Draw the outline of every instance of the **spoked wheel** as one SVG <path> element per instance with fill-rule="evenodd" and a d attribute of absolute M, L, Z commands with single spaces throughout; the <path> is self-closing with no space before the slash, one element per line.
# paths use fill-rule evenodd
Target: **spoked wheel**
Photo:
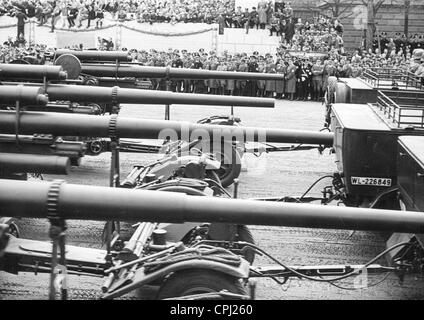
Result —
<path fill-rule="evenodd" d="M 20 232 L 18 226 L 14 223 L 13 222 L 9 225 L 8 232 L 9 234 L 17 238 L 21 237 L 20 236 Z"/>
<path fill-rule="evenodd" d="M 234 294 L 244 295 L 248 294 L 240 279 L 218 272 L 210 270 L 198 270 L 192 270 L 180 271 L 173 274 L 167 279 L 165 281 L 160 288 L 157 298 L 160 299 L 165 299 L 212 293 L 217 293 L 224 290 Z M 229 299 L 224 297 L 221 299 Z"/>

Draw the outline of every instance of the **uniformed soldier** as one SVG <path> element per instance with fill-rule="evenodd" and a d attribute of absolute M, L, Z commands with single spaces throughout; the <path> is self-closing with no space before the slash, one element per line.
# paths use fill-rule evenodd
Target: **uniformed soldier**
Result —
<path fill-rule="evenodd" d="M 227 93 L 232 96 L 233 94 L 234 96 L 235 84 L 235 80 L 233 79 L 227 79 L 226 86 Z M 230 59 L 230 60 L 227 65 L 227 71 L 230 72 L 235 72 L 237 69 L 236 63 L 235 63 L 234 59 Z"/>
<path fill-rule="evenodd" d="M 193 92 L 196 93 L 201 93 L 203 90 L 203 84 L 201 80 L 197 80 L 193 81 Z M 194 57 L 194 61 L 192 65 L 192 68 L 195 69 L 203 69 L 203 63 L 201 62 L 199 54 L 196 53 L 196 56 Z"/>
<path fill-rule="evenodd" d="M 257 81 L 255 80 L 247 80 L 246 87 L 246 91 L 248 96 L 252 96 L 252 97 L 256 96 L 257 92 Z M 259 72 L 259 68 L 257 60 L 257 57 L 253 55 L 253 56 L 250 57 L 250 60 L 248 64 L 248 72 L 254 73 L 258 73 Z"/>
<path fill-rule="evenodd" d="M 247 95 L 246 86 L 247 88 L 247 81 L 245 80 L 237 80 L 236 83 L 237 95 L 243 95 L 243 96 Z M 249 69 L 248 64 L 246 58 L 242 58 L 241 62 L 238 67 L 237 71 L 240 72 L 248 72 Z"/>
<path fill-rule="evenodd" d="M 183 68 L 184 66 L 184 64 L 179 54 L 176 52 L 172 61 L 171 67 L 174 68 Z M 183 80 L 181 79 L 175 79 L 172 84 L 173 91 L 180 92 L 184 91 L 183 90 Z"/>
<path fill-rule="evenodd" d="M 262 97 L 266 96 L 265 95 L 266 80 L 257 80 L 257 84 L 258 90 L 257 96 Z M 267 69 L 267 65 L 265 60 L 263 56 L 261 56 L 259 57 L 258 68 L 258 72 L 261 73 L 266 73 Z"/>

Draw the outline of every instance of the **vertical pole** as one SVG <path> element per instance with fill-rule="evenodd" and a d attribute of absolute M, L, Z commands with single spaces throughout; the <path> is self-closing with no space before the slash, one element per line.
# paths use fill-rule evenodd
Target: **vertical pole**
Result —
<path fill-rule="evenodd" d="M 404 26 L 404 33 L 406 37 L 407 38 L 408 38 L 409 30 L 409 17 L 410 7 L 411 1 L 409 0 L 405 0 L 405 9 Z"/>
<path fill-rule="evenodd" d="M 68 293 L 66 279 L 66 267 L 65 269 L 66 264 L 66 260 L 65 256 L 66 252 L 65 239 L 65 228 L 63 228 L 62 231 L 59 236 L 58 240 L 58 244 L 60 249 L 61 255 L 59 260 L 60 264 L 63 268 L 62 272 L 64 273 L 63 275 L 63 279 L 61 291 L 61 299 L 66 301 L 68 297 Z"/>
<path fill-rule="evenodd" d="M 119 187 L 119 175 L 120 171 L 119 164 L 119 141 L 115 138 L 111 138 L 111 158 L 110 181 L 110 187 L 115 188 Z M 110 257 L 112 236 L 114 221 L 108 221 L 106 224 L 106 246 L 108 257 Z"/>
<path fill-rule="evenodd" d="M 165 120 L 169 121 L 170 119 L 170 106 L 171 105 L 167 104 L 165 106 Z M 167 77 L 165 81 L 166 81 L 166 91 L 171 91 L 171 81 L 169 77 Z"/>
<path fill-rule="evenodd" d="M 57 259 L 58 245 L 58 241 L 56 237 L 52 237 L 52 255 L 51 264 L 50 283 L 49 300 L 55 300 L 56 293 L 55 286 L 56 275 Z M 50 227 L 53 228 L 53 226 Z"/>

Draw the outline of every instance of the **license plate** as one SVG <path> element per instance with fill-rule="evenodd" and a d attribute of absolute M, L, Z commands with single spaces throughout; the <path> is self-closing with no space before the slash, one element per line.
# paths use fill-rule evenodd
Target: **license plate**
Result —
<path fill-rule="evenodd" d="M 376 186 L 391 187 L 392 185 L 392 179 L 386 178 L 379 178 L 361 177 L 351 177 L 351 181 L 352 185 L 357 185 Z"/>

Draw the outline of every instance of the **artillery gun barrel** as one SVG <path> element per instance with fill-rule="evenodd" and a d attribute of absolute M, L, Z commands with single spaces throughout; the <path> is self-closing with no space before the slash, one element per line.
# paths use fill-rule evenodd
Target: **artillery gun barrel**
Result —
<path fill-rule="evenodd" d="M 15 104 L 16 101 L 26 104 L 41 105 L 46 105 L 48 102 L 48 97 L 44 95 L 41 87 L 36 87 L 17 85 L 13 86 L 3 85 L 5 86 L 0 85 L 0 104 Z"/>
<path fill-rule="evenodd" d="M 8 153 L 0 153 L 0 169 L 7 172 L 16 172 L 14 173 L 24 172 L 65 175 L 68 174 L 70 166 L 70 159 L 66 157 L 52 156 L 30 154 Z"/>
<path fill-rule="evenodd" d="M 253 73 L 249 72 L 237 72 L 215 71 L 181 68 L 159 67 L 152 67 L 132 65 L 111 65 L 85 64 L 82 67 L 82 73 L 98 77 L 112 77 L 123 78 L 127 77 L 142 78 L 158 78 L 181 79 L 203 80 L 204 79 L 220 79 L 249 80 L 275 80 L 284 81 L 284 75 L 280 74 Z"/>
<path fill-rule="evenodd" d="M 202 94 L 189 94 L 159 91 L 134 89 L 125 89 L 117 87 L 112 88 L 88 86 L 66 85 L 55 85 L 49 84 L 46 89 L 50 101 L 54 101 L 58 100 L 62 101 L 83 102 L 108 103 L 127 104 L 177 104 L 200 105 L 251 107 L 274 108 L 276 100 L 268 98 L 235 97 L 229 96 L 213 96 Z M 38 87 L 42 88 L 42 84 L 25 84 L 25 87 Z M 14 86 L 5 85 L 6 89 Z"/>
<path fill-rule="evenodd" d="M 16 79 L 25 79 L 32 80 L 36 79 L 41 80 L 45 78 L 48 80 L 65 80 L 67 77 L 67 72 L 63 70 L 61 66 L 34 65 L 7 64 L 0 64 L 0 79 L 6 80 L 7 79 L 13 80 Z"/>
<path fill-rule="evenodd" d="M 210 222 L 239 224 L 315 228 L 394 232 L 423 234 L 424 230 L 424 215 L 420 212 L 397 211 L 303 204 L 275 203 L 247 200 L 227 199 L 211 197 L 196 197 L 173 193 L 165 194 L 161 192 L 122 189 L 65 184 L 61 184 L 57 193 L 57 183 L 0 180 L 0 216 L 14 216 L 36 218 L 46 218 L 47 203 L 55 199 L 57 214 L 64 219 L 90 220 L 149 221 L 172 223 L 195 222 Z"/>
<path fill-rule="evenodd" d="M 60 49 L 55 51 L 54 54 L 55 58 L 65 54 L 71 54 L 75 56 L 79 59 L 83 61 L 109 61 L 130 62 L 131 59 L 127 52 L 119 51 L 95 51 L 85 50 L 81 51 L 73 50 Z"/>
<path fill-rule="evenodd" d="M 195 124 L 187 122 L 182 122 L 159 120 L 139 119 L 111 116 L 99 116 L 45 112 L 20 112 L 20 134 L 51 134 L 57 136 L 109 137 L 111 124 L 113 124 L 113 133 L 119 138 L 158 139 L 162 140 L 168 137 L 174 141 L 178 140 L 191 141 L 196 140 L 201 137 L 206 140 L 220 141 L 222 139 L 229 141 L 275 143 L 296 143 L 329 146 L 333 145 L 333 133 L 309 131 L 265 128 L 241 127 L 214 125 Z M 12 111 L 1 111 L 0 116 L 0 133 L 7 134 L 15 133 L 16 114 Z"/>

